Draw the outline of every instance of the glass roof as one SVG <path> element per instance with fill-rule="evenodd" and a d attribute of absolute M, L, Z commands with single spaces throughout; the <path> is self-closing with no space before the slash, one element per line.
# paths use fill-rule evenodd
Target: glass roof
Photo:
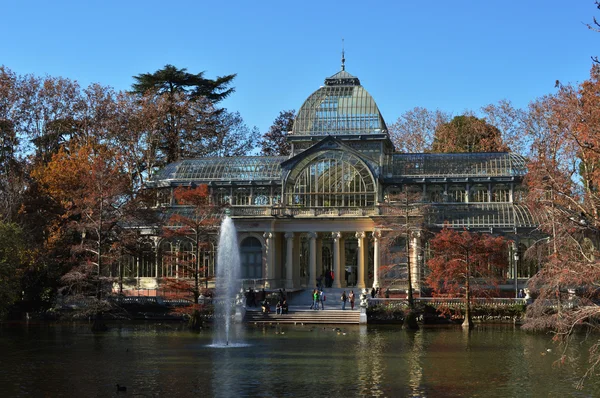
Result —
<path fill-rule="evenodd" d="M 389 178 L 416 177 L 470 177 L 493 176 L 524 176 L 526 172 L 526 161 L 524 157 L 513 153 L 456 153 L 422 154 L 394 154 L 390 163 L 384 167 L 384 177 Z"/>
<path fill-rule="evenodd" d="M 428 219 L 428 224 L 439 227 L 443 227 L 445 223 L 449 224 L 452 228 L 512 228 L 516 227 L 525 228 L 536 228 L 540 223 L 539 215 L 534 214 L 529 208 L 524 205 L 508 203 L 478 203 L 476 204 L 455 204 L 443 205 L 441 204 L 428 206 L 426 212 Z"/>
<path fill-rule="evenodd" d="M 360 80 L 343 70 L 325 80 L 325 85 L 309 96 L 300 109 L 294 123 L 292 135 L 346 135 L 379 134 L 387 133 L 387 128 L 379 110 L 373 98 L 360 84 Z"/>
<path fill-rule="evenodd" d="M 195 159 L 182 160 L 168 165 L 152 177 L 151 183 L 157 183 L 160 181 L 177 181 L 181 182 L 202 181 L 241 181 L 271 180 L 280 181 L 281 177 L 281 169 L 280 164 L 289 158 L 285 156 L 267 157 L 251 156 L 253 157 L 214 157 Z"/>

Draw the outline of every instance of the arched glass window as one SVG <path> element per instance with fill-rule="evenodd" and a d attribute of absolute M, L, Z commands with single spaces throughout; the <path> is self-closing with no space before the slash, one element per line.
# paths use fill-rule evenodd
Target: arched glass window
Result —
<path fill-rule="evenodd" d="M 175 246 L 171 241 L 165 240 L 160 243 L 159 253 L 160 253 L 159 257 L 161 262 L 159 265 L 159 277 L 167 277 L 169 278 L 177 276 L 176 266 L 177 262 L 177 255 Z"/>
<path fill-rule="evenodd" d="M 156 255 L 154 247 L 151 242 L 143 242 L 141 246 L 141 253 L 139 261 L 139 268 L 138 277 L 156 277 Z"/>
<path fill-rule="evenodd" d="M 466 195 L 465 194 L 465 186 L 461 185 L 451 185 L 448 189 L 448 201 L 453 202 L 465 202 Z"/>
<path fill-rule="evenodd" d="M 190 278 L 194 276 L 196 264 L 195 257 L 196 259 L 194 246 L 191 242 L 187 241 L 181 241 L 179 246 L 178 267 L 178 277 L 185 278 Z"/>
<path fill-rule="evenodd" d="M 444 201 L 443 199 L 444 193 L 444 186 L 442 185 L 428 185 L 430 186 L 426 186 L 426 188 L 427 200 L 431 203 L 440 203 Z"/>
<path fill-rule="evenodd" d="M 171 204 L 171 189 L 169 188 L 162 188 L 157 191 L 157 205 L 160 206 L 167 206 Z"/>
<path fill-rule="evenodd" d="M 268 206 L 269 204 L 269 189 L 264 187 L 258 187 L 253 190 L 253 204 L 256 206 Z"/>
<path fill-rule="evenodd" d="M 273 188 L 273 194 L 272 203 L 273 205 L 280 204 L 282 199 L 282 191 L 280 187 L 276 188 Z"/>
<path fill-rule="evenodd" d="M 246 206 L 250 204 L 250 190 L 247 188 L 236 188 L 234 191 L 234 203 L 232 204 L 239 206 Z"/>
<path fill-rule="evenodd" d="M 509 187 L 505 184 L 498 184 L 493 186 L 492 191 L 492 202 L 509 202 L 510 200 L 510 194 Z"/>
<path fill-rule="evenodd" d="M 481 184 L 477 184 L 473 186 L 472 186 L 470 190 L 470 202 L 488 202 L 488 187 L 485 185 Z"/>
<path fill-rule="evenodd" d="M 356 207 L 373 206 L 375 202 L 375 183 L 370 171 L 366 164 L 356 156 L 340 151 L 327 151 L 316 156 L 304 167 L 300 166 L 290 174 L 286 188 L 286 197 L 288 205 L 296 205 L 306 207 Z"/>
<path fill-rule="evenodd" d="M 219 188 L 214 191 L 214 199 L 216 204 L 219 205 L 226 205 L 230 204 L 230 199 L 231 197 L 229 188 Z"/>
<path fill-rule="evenodd" d="M 524 202 L 527 194 L 526 188 L 521 185 L 518 185 L 513 187 L 513 202 L 517 203 L 522 202 Z"/>

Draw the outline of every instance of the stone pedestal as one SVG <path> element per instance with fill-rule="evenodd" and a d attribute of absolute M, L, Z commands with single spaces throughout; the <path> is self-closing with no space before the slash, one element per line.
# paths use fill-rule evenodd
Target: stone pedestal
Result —
<path fill-rule="evenodd" d="M 234 322 L 239 323 L 243 322 L 246 310 L 245 303 L 244 289 L 242 288 L 238 294 L 236 296 Z"/>
<path fill-rule="evenodd" d="M 368 297 L 368 292 L 366 288 L 365 288 L 361 291 L 359 308 L 360 310 L 360 315 L 359 324 L 367 324 L 367 319 Z"/>

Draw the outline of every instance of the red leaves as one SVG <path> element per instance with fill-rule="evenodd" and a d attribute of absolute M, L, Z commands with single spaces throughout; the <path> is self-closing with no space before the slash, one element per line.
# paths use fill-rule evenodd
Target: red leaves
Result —
<path fill-rule="evenodd" d="M 502 276 L 508 264 L 506 246 L 506 241 L 501 237 L 494 237 L 487 234 L 471 233 L 467 231 L 458 232 L 451 229 L 445 228 L 430 241 L 434 255 L 427 263 L 430 270 L 427 281 L 437 294 L 459 294 L 464 292 L 467 286 L 467 280 L 470 280 L 472 288 L 487 287 L 494 284 L 496 280 Z M 475 283 L 475 278 L 482 283 Z"/>

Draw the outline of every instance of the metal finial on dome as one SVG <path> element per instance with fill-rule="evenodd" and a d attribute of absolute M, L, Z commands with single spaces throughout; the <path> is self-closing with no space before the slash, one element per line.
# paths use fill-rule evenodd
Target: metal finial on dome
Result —
<path fill-rule="evenodd" d="M 342 57 L 341 62 L 342 62 L 341 66 L 341 70 L 344 71 L 345 69 L 345 57 L 344 44 L 344 40 L 342 37 Z"/>

